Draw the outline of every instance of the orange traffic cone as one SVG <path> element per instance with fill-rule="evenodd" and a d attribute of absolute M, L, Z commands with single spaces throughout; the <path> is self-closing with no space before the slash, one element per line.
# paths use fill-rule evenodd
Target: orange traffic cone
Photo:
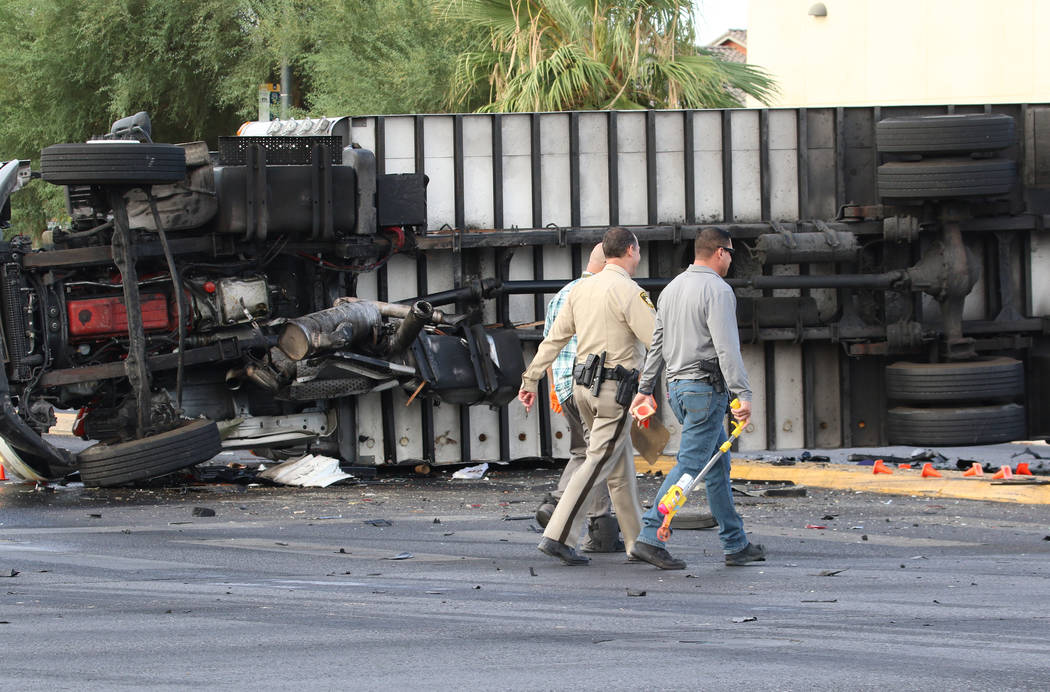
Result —
<path fill-rule="evenodd" d="M 903 469 L 910 469 L 912 468 L 912 464 L 908 463 L 900 463 L 899 465 L 898 463 L 898 468 Z"/>
<path fill-rule="evenodd" d="M 0 463 L 0 481 L 6 481 L 7 479 L 4 467 L 2 463 Z"/>
<path fill-rule="evenodd" d="M 1031 476 L 1033 475 L 1029 468 L 1028 462 L 1019 462 L 1015 471 L 1015 475 L 1020 475 Z"/>
<path fill-rule="evenodd" d="M 889 468 L 885 466 L 884 460 L 880 459 L 876 459 L 873 465 L 873 474 L 878 474 L 882 473 L 887 474 L 892 474 L 892 472 Z"/>
<path fill-rule="evenodd" d="M 941 473 L 933 468 L 932 463 L 927 462 L 923 464 L 922 468 L 921 477 L 925 478 L 930 477 L 942 477 Z"/>
<path fill-rule="evenodd" d="M 1013 474 L 1009 466 L 1004 465 L 999 468 L 1001 469 L 992 476 L 993 479 L 1013 479 Z"/>
<path fill-rule="evenodd" d="M 969 470 L 964 471 L 963 476 L 973 477 L 982 476 L 984 475 L 982 466 L 978 463 L 974 462 Z"/>

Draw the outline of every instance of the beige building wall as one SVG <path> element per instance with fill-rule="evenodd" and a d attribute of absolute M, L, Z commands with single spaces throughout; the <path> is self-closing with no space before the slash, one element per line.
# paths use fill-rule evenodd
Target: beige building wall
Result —
<path fill-rule="evenodd" d="M 766 68 L 778 82 L 781 92 L 774 105 L 788 107 L 870 105 L 1026 103 L 1050 102 L 1050 0 L 825 0 L 826 17 L 808 15 L 816 0 L 749 0 L 748 62 Z"/>

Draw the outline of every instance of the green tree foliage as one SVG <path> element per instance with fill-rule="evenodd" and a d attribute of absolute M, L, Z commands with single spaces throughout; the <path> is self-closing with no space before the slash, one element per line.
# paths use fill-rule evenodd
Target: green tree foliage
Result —
<path fill-rule="evenodd" d="M 533 111 L 548 110 L 728 107 L 741 105 L 728 88 L 734 88 L 768 103 L 776 88 L 770 76 L 755 66 L 725 62 L 694 46 L 693 0 L 431 0 L 445 17 L 487 31 L 488 41 L 460 56 L 454 82 L 452 104 L 478 106 L 484 111 Z"/>
<path fill-rule="evenodd" d="M 218 132 L 231 132 L 255 103 L 258 78 L 245 78 L 260 59 L 251 60 L 255 18 L 251 3 L 226 0 L 182 0 L 175 2 L 133 0 L 1 0 L 0 23 L 6 30 L 0 49 L 0 144 L 3 158 L 37 159 L 41 147 L 52 143 L 81 141 L 107 131 L 113 120 L 143 110 L 150 112 L 159 141 L 191 141 Z M 13 214 L 20 230 L 40 231 L 47 219 L 63 215 L 62 189 L 36 182 L 13 198 Z"/>
<path fill-rule="evenodd" d="M 457 55 L 486 36 L 483 32 L 460 23 L 449 22 L 431 10 L 429 0 L 344 0 L 332 4 L 327 20 L 310 29 L 316 40 L 315 49 L 303 56 L 303 71 L 311 76 L 311 89 L 305 100 L 308 111 L 319 114 L 380 114 L 440 112 L 444 111 Z"/>

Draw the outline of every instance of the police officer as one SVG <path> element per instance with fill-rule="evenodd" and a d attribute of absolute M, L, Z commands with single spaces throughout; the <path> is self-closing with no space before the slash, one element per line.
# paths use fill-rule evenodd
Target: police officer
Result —
<path fill-rule="evenodd" d="M 741 355 L 736 319 L 736 299 L 732 288 L 723 280 L 729 269 L 734 251 L 729 233 L 716 227 L 703 228 L 694 242 L 694 263 L 672 280 L 661 293 L 655 331 L 632 408 L 644 403 L 657 408 L 651 392 L 666 363 L 669 403 L 683 429 L 677 461 L 659 490 L 652 508 L 644 516 L 642 529 L 631 555 L 663 569 L 683 569 L 687 563 L 670 555 L 656 533 L 663 519 L 658 510 L 659 499 L 686 473 L 695 477 L 720 445 L 727 439 L 724 423 L 731 391 L 742 403 L 732 415 L 746 425 L 751 415 L 751 391 Z M 719 535 L 728 567 L 766 559 L 763 546 L 749 543 L 741 518 L 735 509 L 730 484 L 730 454 L 724 453 L 704 478 L 709 505 L 719 527 Z"/>
<path fill-rule="evenodd" d="M 577 347 L 575 335 L 558 354 L 548 372 L 551 385 L 550 393 L 551 409 L 563 415 L 569 427 L 570 457 L 560 477 L 555 491 L 548 494 L 537 510 L 536 518 L 541 527 L 546 527 L 570 480 L 586 458 L 588 433 L 574 400 L 572 372 L 575 364 Z M 581 547 L 584 552 L 622 552 L 625 545 L 619 539 L 619 526 L 611 511 L 611 501 L 606 484 L 599 484 L 594 504 L 587 512 L 588 537 Z M 566 284 L 549 302 L 545 319 L 544 336 L 548 335 L 572 288 L 582 280 L 599 272 L 605 267 L 605 258 L 601 242 L 593 247 L 582 276 Z"/>
<path fill-rule="evenodd" d="M 590 559 L 575 551 L 585 514 L 598 488 L 606 481 L 628 552 L 632 548 L 640 528 L 640 513 L 630 436 L 628 405 L 633 395 L 636 374 L 653 334 L 656 313 L 647 293 L 631 279 L 641 259 L 637 238 L 627 229 L 611 228 L 603 237 L 602 245 L 607 264 L 601 272 L 575 285 L 524 375 L 518 397 L 529 411 L 535 402 L 538 380 L 575 333 L 578 339 L 573 398 L 590 433 L 585 460 L 569 482 L 545 530 L 538 549 L 568 565 L 586 565 Z"/>

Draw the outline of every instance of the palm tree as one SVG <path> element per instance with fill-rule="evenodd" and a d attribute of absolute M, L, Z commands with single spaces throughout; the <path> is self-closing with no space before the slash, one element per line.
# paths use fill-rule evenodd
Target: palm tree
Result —
<path fill-rule="evenodd" d="M 449 105 L 493 112 L 570 110 L 731 107 L 742 105 L 729 89 L 734 88 L 768 104 L 776 91 L 775 83 L 763 69 L 750 65 L 726 62 L 694 45 L 693 0 L 431 0 L 432 4 L 449 19 L 482 29 L 489 42 L 459 56 Z"/>

